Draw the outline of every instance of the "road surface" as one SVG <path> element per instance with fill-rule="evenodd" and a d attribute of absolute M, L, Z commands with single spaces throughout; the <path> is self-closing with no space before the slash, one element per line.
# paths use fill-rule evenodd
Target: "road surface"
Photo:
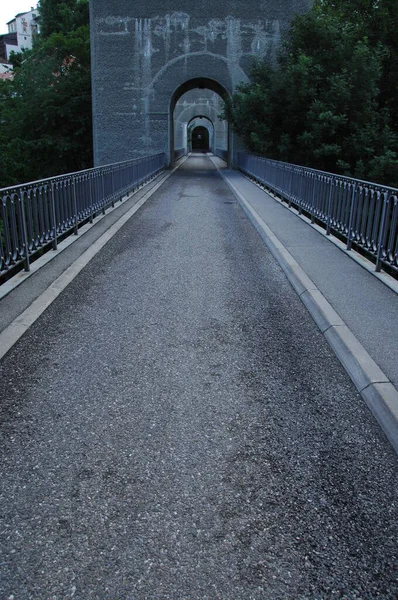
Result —
<path fill-rule="evenodd" d="M 343 598 L 348 599 L 398 598 L 397 544 L 398 536 L 397 492 L 398 474 L 396 455 L 282 272 L 207 157 L 194 155 L 172 176 L 86 267 L 6 356 L 0 366 L 0 447 L 2 471 L 0 493 L 0 598 L 12 600 L 109 599 L 225 599 L 286 600 Z"/>

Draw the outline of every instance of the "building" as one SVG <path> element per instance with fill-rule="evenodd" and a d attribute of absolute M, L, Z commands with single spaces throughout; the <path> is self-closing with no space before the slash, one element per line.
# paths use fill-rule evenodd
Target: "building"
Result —
<path fill-rule="evenodd" d="M 13 79 L 12 65 L 0 58 L 0 80 L 9 80 Z"/>
<path fill-rule="evenodd" d="M 8 32 L 0 36 L 0 61 L 6 64 L 9 60 L 11 52 L 20 52 L 24 49 L 28 49 L 32 48 L 34 38 L 38 31 L 38 24 L 39 10 L 32 7 L 30 11 L 17 14 L 12 20 L 7 23 L 8 28 Z"/>

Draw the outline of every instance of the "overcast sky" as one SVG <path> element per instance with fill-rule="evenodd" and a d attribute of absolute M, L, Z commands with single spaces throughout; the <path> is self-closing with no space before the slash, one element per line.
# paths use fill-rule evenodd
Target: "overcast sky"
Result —
<path fill-rule="evenodd" d="M 0 34 L 6 33 L 8 31 L 6 23 L 12 19 L 16 14 L 29 11 L 32 6 L 36 8 L 37 4 L 37 0 L 0 0 Z"/>

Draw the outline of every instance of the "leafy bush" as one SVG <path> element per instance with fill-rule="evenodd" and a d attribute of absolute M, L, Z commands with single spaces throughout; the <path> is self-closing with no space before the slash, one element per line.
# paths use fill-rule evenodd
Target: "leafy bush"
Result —
<path fill-rule="evenodd" d="M 91 76 L 90 71 L 90 40 L 87 2 L 72 0 L 65 2 L 42 0 L 40 25 L 42 32 L 38 37 L 33 48 L 11 57 L 14 67 L 15 76 L 13 81 L 0 82 L 0 187 L 6 186 L 90 167 L 92 162 Z M 61 16 L 56 22 L 54 15 Z"/>
<path fill-rule="evenodd" d="M 396 84 L 398 72 L 398 48 L 396 32 L 398 21 L 398 2 L 390 0 L 317 0 L 310 12 L 294 20 L 275 69 L 265 62 L 257 62 L 252 69 L 250 83 L 241 85 L 225 109 L 225 113 L 250 150 L 268 157 L 320 169 L 373 180 L 394 186 L 398 186 L 398 156 L 396 151 L 398 139 L 398 88 Z"/>

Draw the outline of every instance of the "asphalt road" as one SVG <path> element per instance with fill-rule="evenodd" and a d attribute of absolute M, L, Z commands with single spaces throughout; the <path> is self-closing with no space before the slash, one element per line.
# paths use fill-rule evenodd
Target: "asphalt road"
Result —
<path fill-rule="evenodd" d="M 0 494 L 0 600 L 42 599 L 46 600 L 227 599 L 286 600 L 344 598 L 398 598 L 398 513 L 397 508 L 398 460 L 373 418 L 287 280 L 207 157 L 191 157 L 90 263 L 13 348 L 0 365 L 0 446 L 2 471 Z"/>

